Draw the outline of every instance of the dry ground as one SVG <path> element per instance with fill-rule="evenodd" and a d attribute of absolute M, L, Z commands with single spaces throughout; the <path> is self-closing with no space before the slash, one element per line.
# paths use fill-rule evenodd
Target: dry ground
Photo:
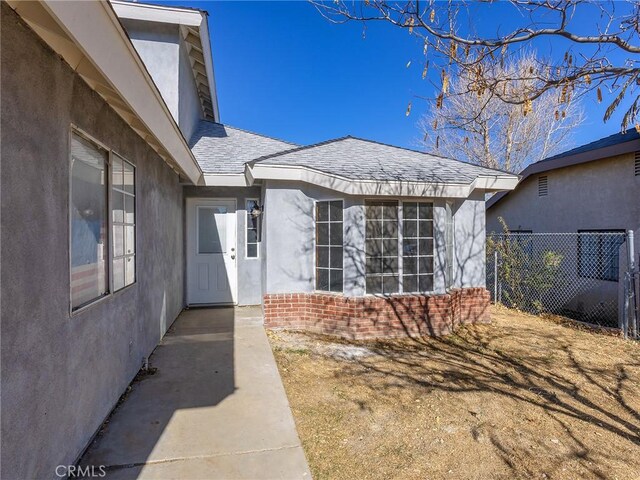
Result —
<path fill-rule="evenodd" d="M 548 320 L 503 309 L 495 310 L 492 325 L 465 327 L 447 338 L 375 342 L 348 342 L 329 337 L 279 331 L 269 335 L 314 479 L 507 479 L 522 478 L 581 479 L 585 478 L 640 479 L 640 343 L 563 326 Z"/>

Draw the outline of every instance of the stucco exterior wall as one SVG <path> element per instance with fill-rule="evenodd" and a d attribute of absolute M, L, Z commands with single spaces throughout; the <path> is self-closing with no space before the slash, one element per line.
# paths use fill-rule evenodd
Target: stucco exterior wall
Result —
<path fill-rule="evenodd" d="M 281 181 L 269 181 L 264 184 L 265 200 L 265 228 L 263 240 L 264 257 L 263 262 L 263 294 L 300 293 L 313 292 L 315 288 L 315 250 L 314 239 L 315 231 L 314 216 L 315 200 L 344 200 L 344 294 L 348 296 L 365 296 L 365 235 L 364 206 L 366 198 L 345 195 L 326 189 L 305 184 Z M 467 200 L 453 201 L 454 237 L 454 277 L 451 287 L 483 287 L 485 283 L 485 233 L 484 198 L 479 194 Z M 446 215 L 444 199 L 431 199 L 434 203 L 434 237 L 435 244 L 434 267 L 434 293 L 446 292 L 445 275 L 446 256 L 445 233 L 445 221 Z M 410 201 L 415 199 L 396 199 Z"/>
<path fill-rule="evenodd" d="M 2 373 L 1 478 L 6 479 L 56 478 L 54 467 L 74 462 L 141 366 L 183 307 L 183 279 L 182 190 L 178 177 L 132 129 L 56 55 L 53 54 L 4 2 L 1 6 L 1 172 L 1 347 Z M 72 123 L 137 165 L 137 283 L 94 304 L 79 313 L 70 316 L 69 227 L 69 139 Z"/>
<path fill-rule="evenodd" d="M 178 122 L 180 117 L 179 102 L 179 86 L 180 38 L 178 25 L 151 22 L 122 18 L 120 20 L 125 28 L 136 50 L 142 59 L 153 80 L 160 92 L 174 118 Z"/>
<path fill-rule="evenodd" d="M 457 200 L 453 202 L 454 244 L 453 267 L 453 286 L 457 288 L 484 287 L 486 282 L 486 241 L 485 208 L 484 194 L 481 192 L 472 194 L 470 198 L 463 201 Z"/>
<path fill-rule="evenodd" d="M 246 199 L 261 199 L 261 187 L 208 187 L 184 186 L 184 192 L 185 199 L 189 197 L 208 198 L 231 198 L 236 200 L 237 208 L 237 253 L 236 258 L 238 287 L 237 296 L 237 302 L 239 306 L 260 305 L 262 296 L 261 287 L 261 268 L 263 252 L 259 245 L 258 258 L 246 258 Z"/>
<path fill-rule="evenodd" d="M 178 25 L 128 19 L 121 19 L 136 49 L 157 86 L 171 113 L 178 124 L 186 140 L 189 141 L 202 115 L 202 110 L 192 69 L 184 41 L 181 36 Z"/>
<path fill-rule="evenodd" d="M 487 232 L 502 232 L 498 217 L 503 217 L 511 230 L 531 230 L 535 233 L 546 232 L 576 232 L 581 229 L 637 229 L 640 225 L 640 176 L 634 176 L 634 154 L 630 153 L 606 159 L 545 172 L 528 178 L 499 202 L 487 210 Z M 539 175 L 546 175 L 548 179 L 548 196 L 538 197 L 538 179 Z"/>

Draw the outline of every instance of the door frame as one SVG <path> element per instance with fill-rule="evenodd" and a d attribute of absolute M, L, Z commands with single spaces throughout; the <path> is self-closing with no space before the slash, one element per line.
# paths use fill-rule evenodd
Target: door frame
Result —
<path fill-rule="evenodd" d="M 238 246 L 238 203 L 237 198 L 231 197 L 186 197 L 185 202 L 185 260 L 185 303 L 187 307 L 212 306 L 224 306 L 237 305 L 238 287 Z M 235 277 L 234 282 L 230 282 L 232 302 L 206 303 L 189 303 L 190 255 L 196 253 L 190 251 L 191 246 L 190 235 L 197 235 L 197 216 L 193 217 L 194 224 L 192 229 L 189 221 L 191 209 L 199 202 L 233 202 L 234 207 L 235 225 L 235 241 L 233 246 L 235 255 L 234 263 L 235 267 Z M 193 247 L 197 249 L 197 237 L 193 239 Z"/>

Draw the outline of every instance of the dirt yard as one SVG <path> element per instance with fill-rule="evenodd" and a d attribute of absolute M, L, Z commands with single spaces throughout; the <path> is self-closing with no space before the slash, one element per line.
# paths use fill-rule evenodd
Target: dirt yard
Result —
<path fill-rule="evenodd" d="M 314 479 L 517 479 L 640 479 L 640 343 L 626 342 L 618 338 L 569 327 L 539 318 L 499 308 L 493 315 L 493 324 L 461 328 L 453 335 L 440 339 L 369 342 L 347 342 L 333 338 L 279 331 L 269 334 Z"/>

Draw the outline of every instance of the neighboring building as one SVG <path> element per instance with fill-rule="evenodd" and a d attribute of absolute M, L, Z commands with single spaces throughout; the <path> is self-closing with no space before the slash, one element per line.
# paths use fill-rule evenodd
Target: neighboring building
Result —
<path fill-rule="evenodd" d="M 620 280 L 626 264 L 625 259 L 620 257 L 620 247 L 624 242 L 624 231 L 640 229 L 640 135 L 634 128 L 622 133 L 615 134 L 530 165 L 520 173 L 521 181 L 514 191 L 497 193 L 487 201 L 487 233 L 502 233 L 503 229 L 499 219 L 503 219 L 511 233 L 584 233 L 580 236 L 565 237 L 565 281 L 576 286 L 576 290 L 566 301 L 564 308 L 569 315 L 596 316 L 609 304 L 614 316 L 611 327 L 617 323 L 616 311 L 621 312 L 619 307 L 622 284 Z M 560 245 L 562 237 L 558 237 L 554 245 Z"/>
<path fill-rule="evenodd" d="M 485 261 L 485 194 L 515 188 L 517 176 L 348 136 L 306 148 L 223 125 L 219 119 L 205 11 L 121 2 L 10 2 L 1 3 L 1 96 L 2 194 L 1 241 L 2 478 L 55 478 L 55 466 L 73 464 L 184 306 L 264 304 L 266 324 L 316 329 L 351 336 L 369 336 L 447 332 L 457 322 L 486 318 Z"/>

